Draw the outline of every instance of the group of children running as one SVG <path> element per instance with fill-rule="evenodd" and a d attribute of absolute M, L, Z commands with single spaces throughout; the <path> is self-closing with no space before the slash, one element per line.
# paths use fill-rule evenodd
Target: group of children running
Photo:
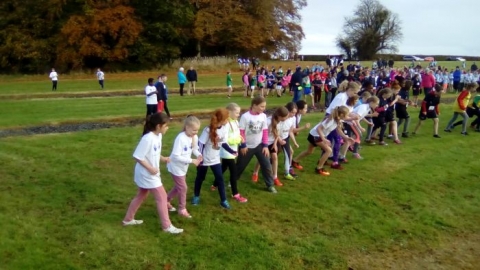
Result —
<path fill-rule="evenodd" d="M 135 220 L 135 214 L 150 191 L 154 195 L 163 230 L 176 235 L 184 231 L 172 225 L 168 212 L 176 212 L 184 218 L 193 218 L 187 210 L 187 188 L 186 177 L 190 163 L 197 167 L 191 204 L 199 206 L 201 189 L 209 168 L 215 177 L 210 189 L 219 193 L 221 207 L 227 209 L 231 208 L 227 198 L 224 178 L 224 174 L 228 169 L 232 200 L 245 204 L 248 200 L 239 193 L 237 182 L 255 155 L 257 161 L 252 177 L 252 182 L 258 182 L 258 173 L 261 172 L 267 190 L 272 193 L 277 193 L 275 186 L 283 186 L 278 174 L 279 154 L 284 154 L 284 179 L 293 180 L 297 177 L 294 169 L 304 170 L 300 162 L 318 147 L 322 152 L 314 172 L 325 177 L 331 174 L 325 169 L 328 164 L 333 169 L 343 169 L 341 163 L 347 163 L 346 154 L 350 150 L 355 158 L 361 159 L 359 152 L 359 145 L 364 136 L 367 143 L 374 144 L 375 139 L 379 139 L 379 145 L 386 145 L 384 138 L 387 130 L 395 143 L 400 144 L 396 130 L 404 123 L 402 137 L 408 137 L 408 127 L 410 120 L 407 109 L 410 102 L 408 94 L 412 81 L 394 81 L 388 87 L 374 93 L 370 87 L 362 87 L 358 82 L 346 80 L 339 85 L 337 94 L 326 109 L 325 117 L 311 128 L 310 124 L 300 125 L 301 119 L 308 109 L 307 103 L 303 100 L 292 102 L 278 108 L 269 116 L 265 115 L 266 101 L 261 95 L 252 98 L 250 109 L 240 116 L 240 107 L 232 102 L 224 108 L 215 110 L 208 124 L 199 135 L 201 123 L 197 117 L 190 115 L 185 119 L 183 129 L 177 136 L 169 156 L 161 156 L 162 137 L 168 130 L 169 117 L 162 113 L 155 113 L 148 116 L 145 125 L 143 135 L 133 155 L 136 161 L 134 180 L 138 187 L 138 193 L 131 202 L 123 221 L 124 226 L 143 224 L 142 220 Z M 479 114 L 480 94 L 471 99 L 472 93 L 479 92 L 477 83 L 469 83 L 459 95 L 454 106 L 454 114 L 444 131 L 450 132 L 456 125 L 462 125 L 462 132 L 465 136 L 468 117 L 478 116 L 472 124 L 480 132 Z M 438 83 L 425 97 L 421 104 L 418 124 L 413 133 L 417 133 L 424 119 L 434 119 L 434 137 L 438 139 L 438 121 L 440 97 L 443 89 Z M 166 163 L 175 186 L 167 193 L 164 189 L 160 175 L 160 162 Z M 308 143 L 307 149 L 295 156 L 293 146 L 299 148 L 296 136 L 303 130 L 309 130 L 308 134 L 304 134 Z M 367 124 L 367 130 L 360 125 L 361 120 Z M 172 204 L 173 200 L 178 200 L 177 209 Z M 463 121 L 455 122 L 458 116 L 463 117 Z"/>

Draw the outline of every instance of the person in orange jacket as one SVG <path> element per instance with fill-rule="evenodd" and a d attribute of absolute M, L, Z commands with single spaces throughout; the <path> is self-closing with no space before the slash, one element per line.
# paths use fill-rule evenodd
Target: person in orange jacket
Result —
<path fill-rule="evenodd" d="M 460 93 L 456 100 L 454 104 L 454 113 L 445 130 L 445 132 L 450 132 L 454 127 L 453 125 L 459 115 L 463 118 L 462 126 L 462 130 L 461 135 L 468 135 L 467 131 L 466 131 L 468 119 L 469 119 L 467 112 L 466 114 L 466 109 L 469 103 L 470 97 L 471 99 L 471 94 L 476 92 L 476 88 L 478 87 L 478 84 L 474 82 L 475 83 L 470 83 L 466 85 L 465 89 Z"/>

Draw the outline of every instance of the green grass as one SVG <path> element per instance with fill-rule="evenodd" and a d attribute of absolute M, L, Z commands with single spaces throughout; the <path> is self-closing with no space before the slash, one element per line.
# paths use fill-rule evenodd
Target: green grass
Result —
<path fill-rule="evenodd" d="M 145 97 L 141 96 L 122 96 L 118 97 L 98 98 L 35 99 L 33 100 L 0 100 L 0 115 L 7 115 L 9 116 L 0 118 L 0 128 L 8 128 L 26 126 L 34 126 L 42 124 L 57 124 L 65 122 L 78 122 L 108 120 L 116 118 L 129 117 L 144 117 L 145 111 Z M 173 117 L 177 114 L 188 114 L 193 111 L 210 111 L 216 108 L 225 106 L 229 102 L 236 102 L 243 108 L 249 108 L 251 100 L 248 98 L 244 98 L 242 93 L 236 92 L 234 96 L 230 99 L 226 99 L 226 94 L 204 94 L 193 96 L 174 96 L 169 98 L 168 105 L 169 109 Z M 268 98 L 268 104 L 272 106 L 284 105 L 292 98 L 288 95 L 281 98 Z"/>
<path fill-rule="evenodd" d="M 417 137 L 404 140 L 405 145 L 375 146 L 363 146 L 362 153 L 366 160 L 351 162 L 344 171 L 332 171 L 330 177 L 315 176 L 312 171 L 318 152 L 304 161 L 305 170 L 297 181 L 285 181 L 285 186 L 275 195 L 265 192 L 263 183 L 254 184 L 249 181 L 251 168 L 247 169 L 239 184 L 240 192 L 249 199 L 249 203 L 241 205 L 232 201 L 233 210 L 225 211 L 218 206 L 218 194 L 208 190 L 213 176 L 209 173 L 202 190 L 202 203 L 197 207 L 187 206 L 194 219 L 187 220 L 171 214 L 172 223 L 185 229 L 184 235 L 174 236 L 161 233 L 153 200 L 149 197 L 136 216 L 145 220 L 145 225 L 123 228 L 120 224 L 129 202 L 136 190 L 132 178 L 134 164 L 131 155 L 139 139 L 141 127 L 122 128 L 58 135 L 48 135 L 1 139 L 0 163 L 1 190 L 0 203 L 0 258 L 4 269 L 251 269 L 346 269 L 350 255 L 397 249 L 413 250 L 427 246 L 434 248 L 438 238 L 478 232 L 480 228 L 480 203 L 477 164 L 479 138 L 473 134 L 467 138 L 455 133 L 444 135 L 442 139 L 433 140 L 431 136 L 431 123 L 427 122 Z M 163 154 L 168 155 L 180 126 L 173 123 L 171 128 L 164 138 Z M 172 187 L 172 180 L 162 165 L 162 180 L 167 188 Z M 188 195 L 191 199 L 195 169 L 191 167 L 187 178 L 190 189 Z M 302 149 L 306 146 L 306 133 L 297 137 Z M 318 114 L 309 114 L 303 121 L 317 122 Z"/>
<path fill-rule="evenodd" d="M 386 254 L 397 249 L 413 253 L 426 249 L 435 250 L 441 240 L 461 235 L 467 237 L 480 231 L 480 203 L 478 175 L 479 134 L 461 137 L 458 128 L 451 134 L 441 132 L 442 139 L 432 139 L 432 122 L 427 120 L 419 135 L 404 140 L 404 145 L 362 146 L 363 161 L 352 160 L 343 171 L 331 171 L 332 176 L 324 177 L 312 174 L 319 151 L 302 162 L 305 168 L 297 181 L 286 181 L 276 195 L 265 192 L 263 183 L 253 184 L 249 180 L 253 162 L 239 182 L 239 190 L 250 202 L 242 205 L 232 201 L 233 210 L 224 212 L 218 205 L 218 194 L 208 190 L 213 176 L 209 173 L 203 187 L 201 206 L 187 206 L 194 219 L 187 220 L 171 214 L 172 223 L 186 230 L 183 235 L 173 236 L 161 232 L 153 200 L 149 197 L 136 216 L 146 221 L 142 226 L 123 228 L 120 223 L 136 190 L 132 179 L 134 163 L 131 155 L 140 137 L 141 127 L 116 128 L 84 132 L 5 138 L 0 139 L 0 257 L 3 269 L 322 269 L 345 269 L 349 266 L 360 269 L 352 261 L 355 257 L 375 253 Z M 69 122 L 103 121 L 124 117 L 143 117 L 145 112 L 144 97 L 126 97 L 59 99 L 51 98 L 18 100 L 4 99 L 0 101 L 0 128 L 22 127 Z M 234 101 L 247 108 L 251 100 L 237 94 L 233 99 L 226 99 L 224 95 L 172 96 L 169 102 L 173 115 L 212 110 Z M 172 123 L 163 141 L 163 154 L 168 155 L 175 137 L 181 127 L 179 123 Z M 32 84 L 40 88 L 26 89 L 23 80 L 13 77 L 6 79 L 14 89 L 32 93 L 44 91 L 33 75 Z M 451 105 L 442 105 L 440 127 L 441 131 L 451 115 Z M 222 86 L 223 75 L 212 74 L 205 84 Z M 280 106 L 291 99 L 287 97 L 267 99 L 269 107 Z M 324 115 L 312 112 L 301 121 L 316 124 Z M 187 178 L 189 187 L 188 198 L 192 195 L 195 168 L 191 167 Z M 306 132 L 299 134 L 297 154 L 307 146 Z M 167 189 L 172 188 L 172 181 L 162 164 L 162 179 Z M 134 88 L 137 80 L 142 85 L 139 74 L 123 74 Z M 418 109 L 409 107 L 413 128 L 417 121 Z M 84 85 L 85 81 L 74 81 L 83 78 L 72 75 L 72 84 Z M 379 262 L 372 263 L 380 268 L 386 268 Z M 89 91 L 74 87 L 70 91 Z M 127 89 L 119 82 L 117 89 Z M 0 93 L 7 88 L 2 82 Z"/>
<path fill-rule="evenodd" d="M 51 88 L 51 83 L 48 77 L 48 73 L 44 75 L 5 76 L 0 76 L 0 95 L 7 95 L 16 94 L 21 95 L 39 93 L 52 93 Z M 157 78 L 158 74 L 165 72 L 163 71 L 157 72 L 125 73 L 106 73 L 105 86 L 105 91 L 116 90 L 137 90 L 142 91 L 149 77 Z M 57 93 L 52 94 L 76 92 L 94 92 L 101 91 L 94 74 L 77 74 L 60 74 Z M 213 88 L 224 87 L 226 83 L 225 74 L 227 70 L 223 70 L 223 66 L 219 68 L 211 67 L 217 71 L 213 73 L 210 69 L 207 71 L 198 70 L 198 75 L 199 81 L 197 86 L 200 88 Z M 284 70 L 288 68 L 294 69 L 297 63 L 303 67 L 308 66 L 312 67 L 316 62 L 297 62 L 289 61 L 285 62 L 277 61 L 263 61 L 261 64 L 269 67 L 274 66 L 276 67 L 283 66 Z M 178 84 L 176 72 L 171 71 L 166 73 L 170 79 L 168 83 L 170 91 L 178 91 Z M 234 85 L 241 85 L 241 72 L 239 72 L 237 65 L 231 65 L 232 75 Z M 441 66 L 452 69 L 460 63 L 453 61 L 446 61 L 437 63 Z M 396 62 L 395 66 L 400 68 L 404 66 L 409 66 L 411 62 Z M 371 67 L 372 61 L 363 61 L 361 65 Z M 429 62 L 419 62 L 422 66 L 427 66 Z M 323 61 L 317 63 L 325 65 Z"/>
<path fill-rule="evenodd" d="M 24 81 L 16 77 L 7 77 L 0 81 L 0 95 L 13 94 L 17 94 L 21 95 L 39 93 L 48 93 L 52 94 L 76 92 L 94 92 L 107 91 L 138 90 L 141 95 L 149 77 L 157 78 L 159 74 L 155 73 L 135 73 L 128 75 L 124 75 L 112 74 L 109 78 L 106 74 L 105 86 L 105 90 L 101 90 L 95 76 L 89 76 L 87 79 L 82 76 L 65 75 L 65 78 L 59 77 L 58 88 L 57 92 L 51 92 L 51 83 L 47 76 L 46 78 L 37 76 L 25 76 Z M 226 83 L 225 75 L 215 74 L 200 74 L 197 87 L 202 88 L 224 87 Z M 170 74 L 168 84 L 170 91 L 178 91 L 179 86 L 177 81 L 176 74 Z M 236 84 L 239 84 L 241 75 L 238 73 L 238 78 L 234 78 Z"/>

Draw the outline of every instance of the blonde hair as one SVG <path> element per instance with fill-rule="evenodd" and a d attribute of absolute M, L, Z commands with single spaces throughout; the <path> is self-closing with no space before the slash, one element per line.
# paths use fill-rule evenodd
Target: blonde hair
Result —
<path fill-rule="evenodd" d="M 185 119 L 184 122 L 183 131 L 185 132 L 187 127 L 197 126 L 200 128 L 201 123 L 199 119 L 196 117 L 192 115 L 188 115 Z M 191 144 L 192 150 L 198 142 L 197 141 L 194 135 L 194 138 L 192 138 L 192 146 Z"/>
<path fill-rule="evenodd" d="M 240 106 L 236 103 L 229 103 L 226 107 L 227 110 L 231 112 L 234 112 L 236 109 L 240 109 Z"/>
<path fill-rule="evenodd" d="M 331 118 L 333 120 L 338 124 L 336 125 L 340 125 L 341 123 L 342 118 L 346 117 L 349 113 L 350 112 L 347 106 L 342 105 L 337 107 L 332 111 Z"/>
<path fill-rule="evenodd" d="M 372 96 L 370 92 L 366 91 L 362 93 L 361 97 L 363 100 L 363 98 L 367 99 L 371 97 Z"/>
<path fill-rule="evenodd" d="M 185 131 L 187 126 L 200 126 L 201 123 L 199 119 L 196 117 L 192 115 L 188 115 L 185 119 L 184 122 L 183 131 Z"/>
<path fill-rule="evenodd" d="M 344 80 L 338 87 L 338 92 L 345 92 L 350 89 L 352 89 L 357 92 L 360 90 L 360 84 L 354 81 L 350 82 L 346 80 Z"/>
<path fill-rule="evenodd" d="M 379 104 L 379 98 L 376 96 L 372 96 L 368 98 L 366 102 L 368 103 L 372 103 L 372 102 L 376 104 Z"/>

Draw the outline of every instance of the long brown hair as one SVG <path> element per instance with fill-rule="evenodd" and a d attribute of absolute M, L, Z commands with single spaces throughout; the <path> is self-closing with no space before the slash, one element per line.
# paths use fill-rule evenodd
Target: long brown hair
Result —
<path fill-rule="evenodd" d="M 165 124 L 169 122 L 169 120 L 168 116 L 164 113 L 157 113 L 147 116 L 146 121 L 144 125 L 143 134 L 141 135 L 144 135 L 152 131 L 155 131 L 157 125 L 163 126 Z"/>
<path fill-rule="evenodd" d="M 270 127 L 269 126 L 270 130 L 274 136 L 275 139 L 278 135 L 278 133 L 277 126 L 280 121 L 280 118 L 284 118 L 288 116 L 289 112 L 287 108 L 285 107 L 278 107 L 272 116 Z"/>
<path fill-rule="evenodd" d="M 215 110 L 212 116 L 211 115 L 211 119 L 209 127 L 209 136 L 210 140 L 214 146 L 216 145 L 218 141 L 217 134 L 217 128 L 228 119 L 229 115 L 229 114 L 228 110 L 224 108 L 220 108 L 220 109 Z"/>

